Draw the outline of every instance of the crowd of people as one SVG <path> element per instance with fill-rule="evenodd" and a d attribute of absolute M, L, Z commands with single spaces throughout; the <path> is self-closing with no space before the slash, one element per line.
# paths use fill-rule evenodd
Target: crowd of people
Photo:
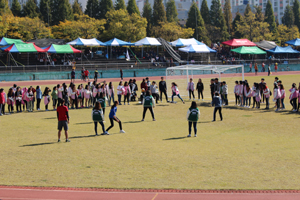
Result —
<path fill-rule="evenodd" d="M 66 142 L 68 142 L 68 125 L 69 119 L 68 110 L 93 107 L 92 116 L 95 126 L 95 134 L 98 135 L 97 126 L 98 122 L 102 127 L 102 135 L 109 135 L 108 131 L 114 127 L 114 121 L 118 123 L 121 133 L 126 133 L 122 128 L 121 120 L 116 115 L 118 105 L 128 105 L 134 101 L 139 101 L 144 107 L 142 117 L 144 122 L 147 111 L 150 111 L 153 121 L 155 121 L 154 109 L 156 104 L 163 100 L 163 95 L 165 96 L 166 102 L 170 102 L 167 93 L 167 84 L 163 76 L 157 86 L 155 81 L 150 81 L 148 77 L 143 79 L 139 87 L 135 79 L 131 79 L 128 81 L 120 81 L 115 91 L 112 81 L 107 84 L 106 80 L 100 83 L 95 80 L 84 85 L 80 84 L 76 85 L 72 81 L 68 87 L 65 83 L 58 84 L 52 88 L 46 87 L 42 90 L 41 86 L 31 87 L 33 86 L 21 88 L 15 84 L 6 93 L 3 88 L 0 91 L 0 116 L 6 113 L 5 107 L 8 106 L 8 114 L 14 113 L 16 108 L 17 113 L 25 111 L 32 112 L 35 110 L 41 110 L 41 105 L 42 99 L 45 106 L 46 111 L 50 110 L 49 105 L 51 105 L 53 110 L 57 110 L 57 115 L 59 122 L 58 127 L 59 131 L 58 136 L 60 141 L 61 130 L 64 128 L 66 136 Z M 253 83 L 252 88 L 247 80 L 243 81 L 236 81 L 234 89 L 235 101 L 236 106 L 250 108 L 252 99 L 252 108 L 260 108 L 261 104 L 266 104 L 265 110 L 270 108 L 270 98 L 272 97 L 276 111 L 284 110 L 285 106 L 284 102 L 286 95 L 285 89 L 281 80 L 276 77 L 273 86 L 273 90 L 271 91 L 262 77 L 261 83 Z M 187 114 L 187 119 L 189 122 L 189 133 L 188 137 L 191 137 L 191 128 L 194 127 L 195 136 L 197 136 L 197 122 L 200 115 L 200 111 L 197 107 L 194 93 L 197 89 L 198 95 L 198 101 L 203 100 L 204 84 L 200 78 L 196 85 L 191 78 L 186 89 L 189 94 L 189 100 L 193 100 Z M 228 106 L 228 87 L 225 81 L 219 82 L 218 78 L 211 79 L 210 89 L 212 106 L 214 107 L 213 121 L 216 121 L 216 113 L 219 112 L 221 121 L 223 120 L 222 111 L 222 106 Z M 298 112 L 300 105 L 300 83 L 298 89 L 295 82 L 290 90 L 289 100 L 293 108 L 293 112 Z M 176 96 L 184 103 L 179 91 L 178 85 L 173 81 L 171 88 L 172 94 L 172 99 L 171 103 L 176 103 L 173 98 Z M 107 104 L 110 106 L 109 119 L 111 124 L 109 128 L 105 129 L 103 121 Z M 115 102 L 115 95 L 118 96 Z M 138 93 L 140 87 L 141 92 Z"/>

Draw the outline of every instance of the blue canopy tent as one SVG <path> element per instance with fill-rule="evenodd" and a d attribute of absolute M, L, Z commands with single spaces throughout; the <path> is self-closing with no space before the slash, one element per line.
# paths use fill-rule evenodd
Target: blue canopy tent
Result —
<path fill-rule="evenodd" d="M 272 49 L 268 50 L 265 51 L 275 54 L 286 53 L 299 53 L 299 51 L 295 50 L 290 46 L 284 47 L 280 47 L 278 46 Z"/>
<path fill-rule="evenodd" d="M 178 47 L 192 45 L 202 45 L 205 43 L 200 42 L 194 38 L 184 39 L 180 38 L 174 41 L 169 43 L 173 46 L 176 47 Z"/>
<path fill-rule="evenodd" d="M 135 45 L 134 43 L 126 42 L 116 38 L 114 38 L 106 42 L 104 42 L 106 45 L 111 47 L 111 59 L 112 57 L 112 46 L 135 46 Z M 108 59 L 108 56 L 107 57 Z"/>
<path fill-rule="evenodd" d="M 298 38 L 285 42 L 287 44 L 295 46 L 300 46 L 300 39 Z"/>

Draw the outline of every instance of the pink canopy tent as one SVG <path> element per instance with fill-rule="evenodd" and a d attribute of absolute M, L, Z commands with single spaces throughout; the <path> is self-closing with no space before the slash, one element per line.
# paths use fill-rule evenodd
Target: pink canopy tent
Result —
<path fill-rule="evenodd" d="M 227 45 L 233 47 L 248 46 L 257 46 L 256 44 L 252 42 L 247 39 L 233 39 L 228 41 L 222 42 L 222 44 Z"/>

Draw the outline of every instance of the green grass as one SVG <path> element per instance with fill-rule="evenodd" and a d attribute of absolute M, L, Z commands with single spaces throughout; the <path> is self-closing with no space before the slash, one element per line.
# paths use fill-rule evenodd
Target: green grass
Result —
<path fill-rule="evenodd" d="M 179 100 L 177 104 L 162 103 L 155 108 L 156 122 L 152 122 L 148 111 L 145 122 L 140 122 L 142 115 L 142 107 L 133 103 L 129 106 L 119 106 L 117 115 L 122 121 L 125 134 L 120 134 L 117 125 L 110 132 L 111 136 L 102 136 L 94 137 L 94 133 L 90 109 L 70 110 L 70 143 L 57 143 L 57 121 L 55 112 L 41 112 L 14 114 L 0 118 L 0 127 L 1 141 L 0 184 L 5 185 L 38 186 L 87 187 L 116 188 L 167 188 L 190 189 L 299 189 L 300 163 L 300 135 L 298 129 L 299 115 L 284 111 L 277 113 L 272 109 L 268 111 L 236 108 L 231 101 L 230 106 L 223 109 L 224 121 L 211 122 L 213 111 L 206 101 L 200 103 L 201 116 L 198 125 L 198 137 L 186 138 L 187 130 L 186 112 L 190 105 L 190 101 L 183 105 Z M 280 76 L 287 90 L 298 76 Z M 237 78 L 224 78 L 229 84 L 229 99 L 233 100 L 233 83 Z M 209 100 L 208 79 L 204 79 L 205 83 L 205 99 Z M 177 80 L 180 86 L 181 94 L 185 93 L 185 80 Z M 261 77 L 250 77 L 249 82 L 259 81 Z M 274 77 L 268 77 L 266 81 L 269 85 L 273 83 Z M 107 108 L 105 127 L 109 126 Z M 287 111 L 291 108 L 286 97 Z"/>

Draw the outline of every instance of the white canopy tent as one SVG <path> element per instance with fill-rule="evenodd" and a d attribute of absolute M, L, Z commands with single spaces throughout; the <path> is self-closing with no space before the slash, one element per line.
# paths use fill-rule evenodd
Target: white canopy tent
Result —
<path fill-rule="evenodd" d="M 76 46 L 107 46 L 106 44 L 100 41 L 95 38 L 89 39 L 77 38 L 77 39 L 66 44 L 68 44 Z"/>
<path fill-rule="evenodd" d="M 180 51 L 188 53 L 214 53 L 217 51 L 215 50 L 214 50 L 208 47 L 208 46 L 204 44 L 202 45 L 191 45 L 181 48 L 179 48 L 179 52 Z"/>
<path fill-rule="evenodd" d="M 134 43 L 136 47 L 137 46 L 142 46 L 142 58 L 143 56 L 143 46 L 157 46 L 157 53 L 158 51 L 158 46 L 161 46 L 161 44 L 156 38 L 146 37 Z"/>
<path fill-rule="evenodd" d="M 172 42 L 170 42 L 171 45 L 175 47 L 179 47 L 191 45 L 202 45 L 205 43 L 200 42 L 194 38 L 184 39 L 180 38 Z"/>

